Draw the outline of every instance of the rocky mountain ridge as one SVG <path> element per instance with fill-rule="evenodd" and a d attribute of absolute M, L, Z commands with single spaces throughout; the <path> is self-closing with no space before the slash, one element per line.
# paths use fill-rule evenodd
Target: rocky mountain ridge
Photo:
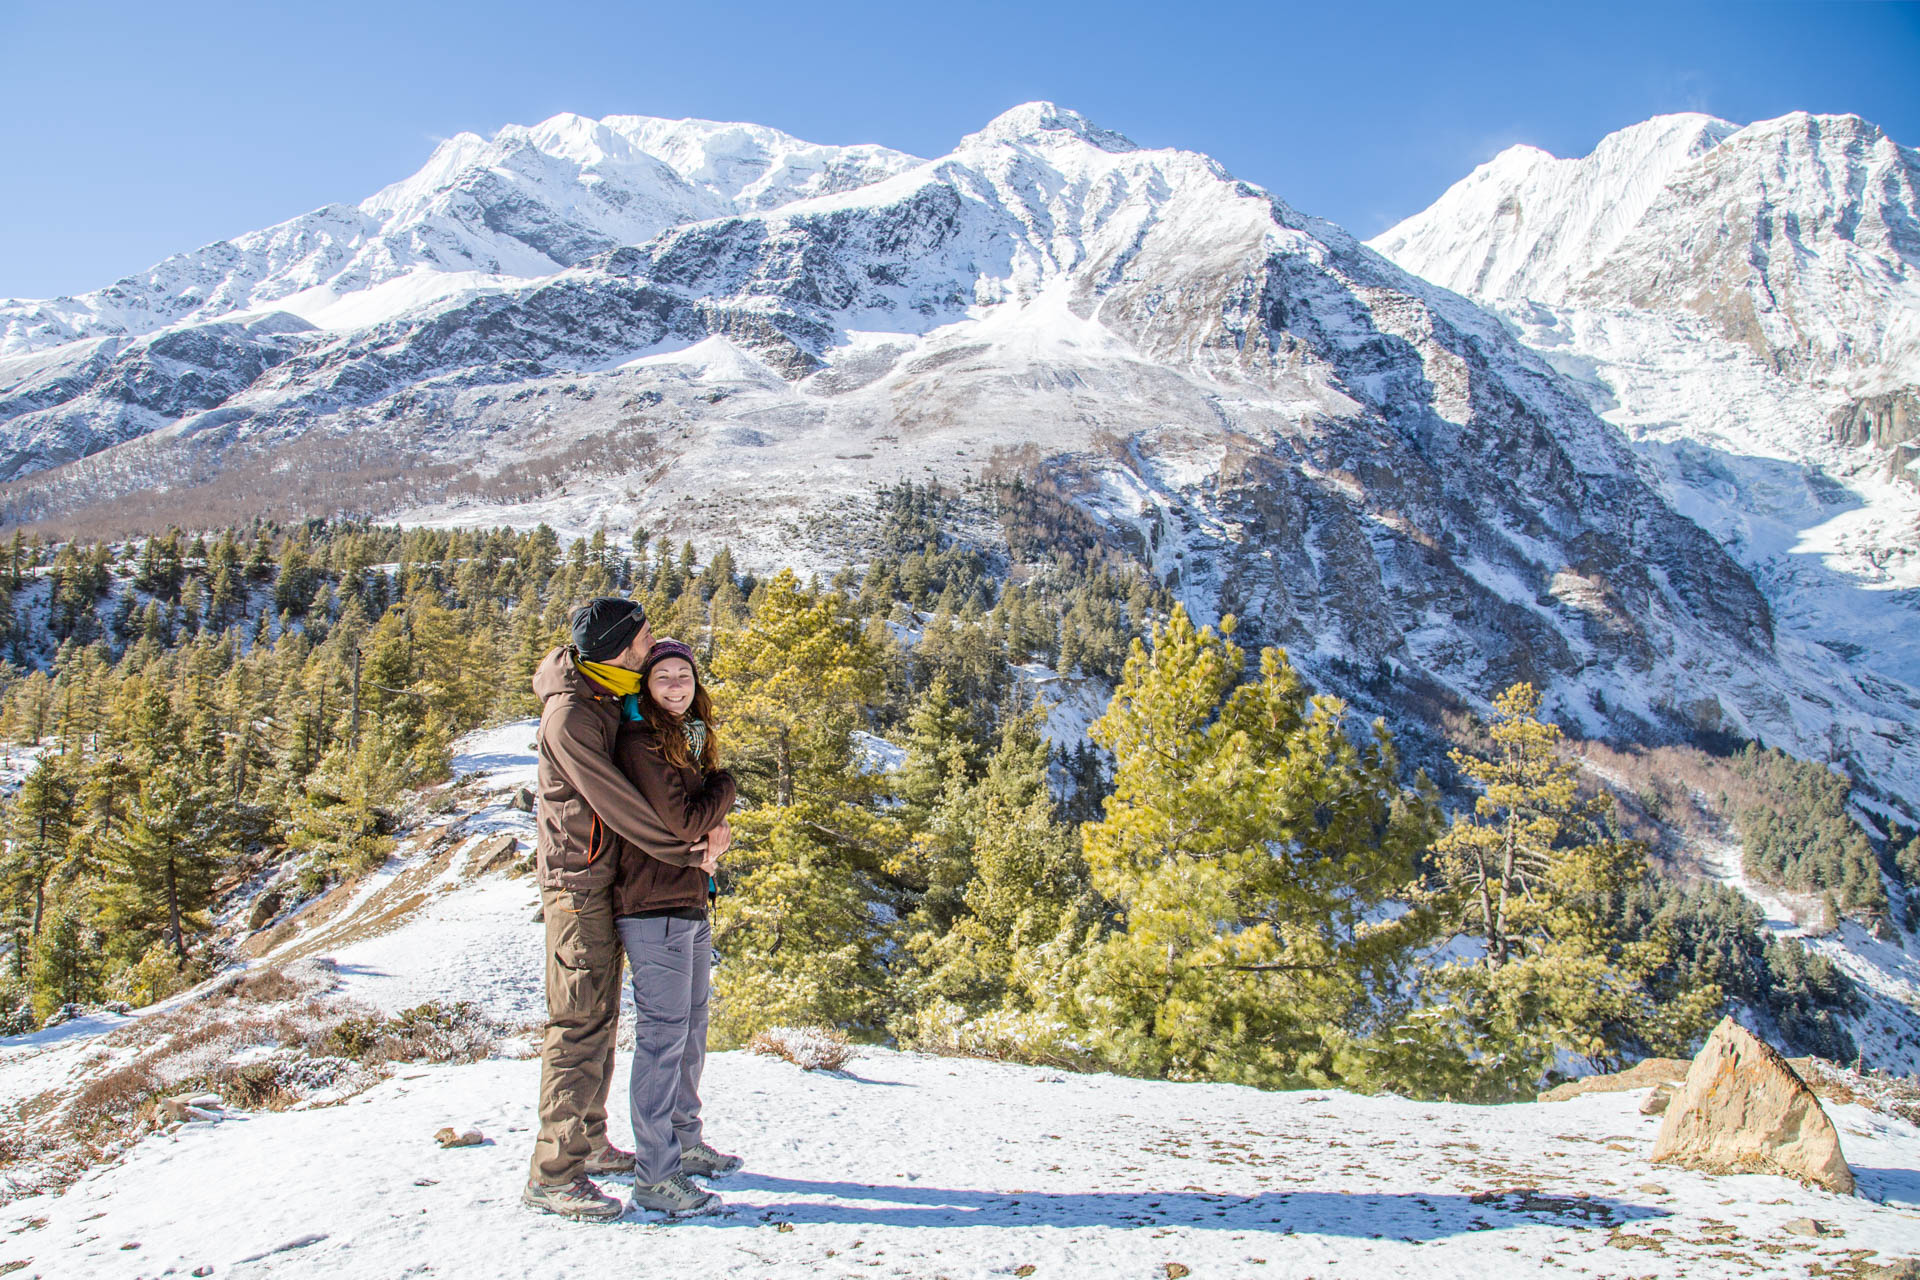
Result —
<path fill-rule="evenodd" d="M 148 271 L 87 294 L 45 301 L 0 300 L 0 355 L 32 352 L 87 338 L 133 338 L 168 326 L 249 311 L 282 310 L 325 328 L 359 328 L 417 306 L 489 286 L 545 276 L 622 245 L 644 242 L 671 226 L 780 205 L 869 183 L 918 163 L 913 157 L 879 146 L 821 147 L 762 126 L 622 115 L 595 120 L 564 112 L 532 127 L 508 125 L 488 140 L 466 132 L 440 143 L 422 170 L 353 206 L 332 204 L 283 223 L 169 258 Z"/>

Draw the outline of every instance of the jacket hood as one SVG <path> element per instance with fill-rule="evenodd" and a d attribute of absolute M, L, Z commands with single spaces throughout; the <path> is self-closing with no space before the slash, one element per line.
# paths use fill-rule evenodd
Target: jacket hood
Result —
<path fill-rule="evenodd" d="M 583 675 L 576 666 L 576 652 L 570 644 L 557 647 L 544 658 L 536 669 L 532 681 L 533 691 L 542 703 L 559 694 L 570 694 L 586 697 L 612 697 L 610 693 Z"/>

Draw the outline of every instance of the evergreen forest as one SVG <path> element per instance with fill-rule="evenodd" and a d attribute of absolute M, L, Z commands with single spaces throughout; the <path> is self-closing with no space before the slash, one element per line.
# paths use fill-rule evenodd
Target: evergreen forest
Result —
<path fill-rule="evenodd" d="M 616 593 L 644 600 L 656 633 L 694 644 L 716 697 L 722 755 L 742 785 L 715 923 L 717 1048 L 776 1024 L 824 1024 L 905 1046 L 1167 1078 L 1341 1087 L 1490 1100 L 1526 1096 L 1570 1055 L 1609 1068 L 1648 1054 L 1687 1054 L 1724 1010 L 1738 1005 L 1790 1049 L 1847 1061 L 1857 1054 L 1841 1020 L 1861 999 L 1831 962 L 1791 940 L 1770 940 L 1754 907 L 1732 889 L 1665 875 L 1580 774 L 1529 685 L 1506 689 L 1436 782 L 1404 762 L 1391 731 L 1312 689 L 1281 649 L 1242 650 L 1233 619 L 1198 626 L 1153 578 L 1040 481 L 1003 481 L 969 494 L 906 484 L 876 494 L 869 556 L 829 578 L 743 572 L 730 552 L 636 532 L 563 541 L 552 531 L 404 529 L 347 521 L 249 525 L 120 542 L 0 543 L 1 731 L 11 777 L 0 866 L 0 1004 L 9 1033 L 32 1028 L 71 1004 L 162 999 L 231 962 L 213 941 L 215 916 L 248 885 L 291 861 L 307 898 L 380 865 L 394 849 L 413 792 L 450 778 L 453 740 L 472 729 L 538 714 L 528 678 L 584 599 Z M 1887 918 L 1881 874 L 1911 882 L 1920 848 L 1907 831 L 1877 847 L 1848 815 L 1845 777 L 1757 747 L 1737 757 L 1748 799 L 1736 815 L 1754 877 L 1824 895 L 1836 917 Z M 1033 663 L 1111 691 L 1086 743 L 1049 747 Z M 957 537 L 962 508 L 993 523 L 994 540 Z M 905 753 L 898 769 L 878 769 L 865 745 L 878 737 Z"/>

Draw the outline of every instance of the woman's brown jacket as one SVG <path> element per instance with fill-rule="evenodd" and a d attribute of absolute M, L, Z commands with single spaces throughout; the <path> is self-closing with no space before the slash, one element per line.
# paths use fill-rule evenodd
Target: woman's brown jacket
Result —
<path fill-rule="evenodd" d="M 724 769 L 703 774 L 699 769 L 675 767 L 666 760 L 657 733 L 644 723 L 628 722 L 621 726 L 615 746 L 614 762 L 651 806 L 660 824 L 676 837 L 694 843 L 724 821 L 736 798 L 735 780 Z M 651 857 L 623 839 L 619 846 L 614 888 L 614 907 L 616 916 L 668 911 L 707 909 L 707 876 L 698 866 L 682 867 Z"/>

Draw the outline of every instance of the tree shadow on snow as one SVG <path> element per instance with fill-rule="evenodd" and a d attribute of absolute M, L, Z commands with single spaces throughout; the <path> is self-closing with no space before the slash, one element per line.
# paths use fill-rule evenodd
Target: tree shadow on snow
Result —
<path fill-rule="evenodd" d="M 1642 1219 L 1671 1216 L 1666 1210 L 1596 1196 L 1582 1199 L 1519 1191 L 1477 1200 L 1461 1193 L 1404 1193 L 1269 1192 L 1249 1197 L 1188 1191 L 1154 1192 L 995 1193 L 909 1185 L 877 1185 L 792 1179 L 742 1172 L 722 1186 L 735 1213 L 713 1225 L 757 1225 L 760 1211 L 783 1221 L 828 1224 L 921 1227 L 1108 1227 L 1117 1229 L 1156 1226 L 1424 1241 L 1482 1231 L 1533 1225 L 1606 1228 Z M 820 1197 L 819 1201 L 782 1199 L 759 1204 L 740 1197 L 754 1193 Z"/>
<path fill-rule="evenodd" d="M 512 770 L 523 770 L 535 763 L 534 752 L 530 749 L 519 752 L 507 751 L 458 756 L 451 762 L 455 776 L 491 775 Z"/>

